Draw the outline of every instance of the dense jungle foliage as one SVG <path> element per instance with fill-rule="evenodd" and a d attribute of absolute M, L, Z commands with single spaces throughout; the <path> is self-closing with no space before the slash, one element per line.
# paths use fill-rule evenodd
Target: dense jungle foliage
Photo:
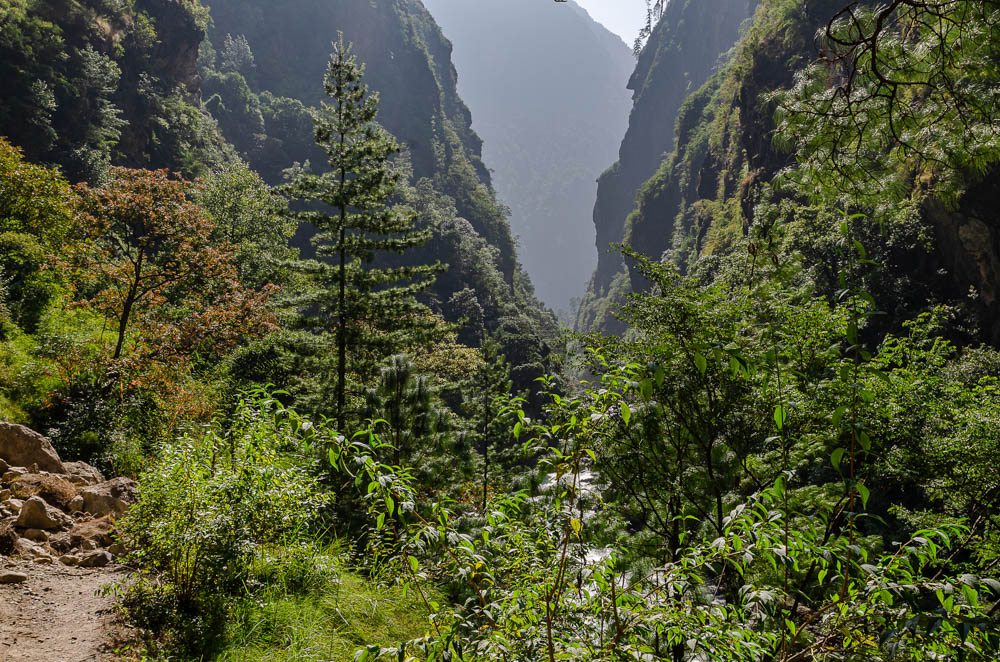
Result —
<path fill-rule="evenodd" d="M 140 500 L 115 525 L 132 576 L 110 590 L 134 636 L 116 654 L 134 660 L 444 660 L 993 661 L 1000 655 L 1000 369 L 994 311 L 1000 245 L 989 197 L 996 171 L 996 6 L 979 0 L 905 0 L 844 8 L 831 0 L 765 0 L 726 63 L 679 109 L 675 149 L 641 190 L 624 230 L 616 290 L 590 296 L 591 312 L 615 316 L 622 334 L 580 333 L 560 343 L 525 278 L 453 85 L 442 36 L 418 1 L 380 0 L 338 4 L 322 21 L 368 27 L 368 33 L 323 34 L 325 73 L 305 89 L 277 55 L 294 39 L 261 2 L 242 15 L 220 0 L 215 16 L 191 0 L 34 2 L 0 2 L 0 60 L 14 91 L 0 101 L 0 330 L 0 417 L 45 432 L 61 454 L 140 481 Z M 434 117 L 410 134 L 382 85 L 399 74 L 423 94 L 410 117 Z M 374 34 L 404 35 L 392 56 L 363 71 Z M 277 31 L 265 64 L 257 47 L 268 28 Z M 256 18 L 255 32 L 219 31 Z M 659 49 L 653 24 L 644 49 Z"/>

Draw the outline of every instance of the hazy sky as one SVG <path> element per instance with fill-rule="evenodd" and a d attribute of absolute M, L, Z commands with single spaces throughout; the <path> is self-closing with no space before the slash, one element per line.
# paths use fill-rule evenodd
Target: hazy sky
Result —
<path fill-rule="evenodd" d="M 645 19 L 645 0 L 576 0 L 596 20 L 612 31 L 620 35 L 630 47 L 633 43 Z"/>

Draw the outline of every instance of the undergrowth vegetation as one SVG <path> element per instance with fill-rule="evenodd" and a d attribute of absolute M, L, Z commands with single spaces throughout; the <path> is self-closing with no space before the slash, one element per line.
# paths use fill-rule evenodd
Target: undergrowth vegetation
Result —
<path fill-rule="evenodd" d="M 355 645 L 358 659 L 568 659 L 845 660 L 994 659 L 999 649 L 996 529 L 996 411 L 1000 396 L 993 349 L 958 358 L 929 315 L 906 324 L 908 334 L 887 337 L 869 351 L 862 340 L 867 321 L 877 314 L 872 296 L 858 287 L 860 270 L 875 268 L 851 234 L 867 218 L 843 215 L 841 225 L 843 295 L 834 305 L 814 295 L 794 263 L 762 276 L 731 270 L 729 282 L 680 276 L 672 266 L 637 260 L 657 289 L 632 298 L 621 313 L 635 332 L 626 339 L 592 336 L 588 364 L 594 377 L 579 395 L 561 394 L 550 379 L 541 383 L 546 402 L 541 417 L 528 418 L 521 398 L 498 397 L 494 407 L 512 416 L 508 432 L 544 481 L 488 496 L 484 506 L 455 499 L 399 460 L 399 443 L 389 420 L 371 420 L 370 428 L 348 439 L 324 422 L 311 422 L 262 393 L 247 397 L 236 411 L 233 445 L 257 448 L 271 438 L 292 457 L 313 457 L 336 495 L 364 508 L 338 556 L 314 547 L 298 552 L 254 524 L 262 509 L 227 509 L 234 531 L 247 531 L 243 546 L 216 547 L 217 527 L 143 505 L 158 495 L 157 469 L 143 479 L 143 503 L 126 517 L 124 530 L 156 530 L 158 519 L 178 524 L 186 536 L 165 540 L 177 550 L 203 550 L 205 562 L 248 572 L 238 591 L 227 590 L 221 575 L 205 575 L 197 590 L 222 602 L 192 600 L 186 624 L 201 610 L 229 611 L 228 656 L 279 646 L 312 660 Z M 384 588 L 389 612 L 408 604 L 406 626 L 389 631 L 380 616 L 361 637 L 336 597 L 344 581 L 360 586 L 342 563 Z M 173 573 L 191 568 L 183 556 L 166 554 L 160 567 L 140 553 L 133 557 L 173 588 Z M 227 437 L 208 431 L 204 448 L 224 449 Z M 272 526 L 283 523 L 278 500 L 268 518 Z M 132 616 L 141 619 L 147 596 L 139 595 Z M 337 615 L 344 622 L 318 634 Z M 134 549 L 157 547 L 133 538 Z M 224 453 L 217 474 L 225 482 Z M 257 503 L 253 489 L 242 498 Z"/>

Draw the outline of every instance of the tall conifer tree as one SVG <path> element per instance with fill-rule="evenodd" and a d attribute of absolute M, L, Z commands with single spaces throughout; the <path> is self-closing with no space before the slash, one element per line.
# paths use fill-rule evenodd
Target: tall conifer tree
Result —
<path fill-rule="evenodd" d="M 510 368 L 496 339 L 484 333 L 480 349 L 483 361 L 480 367 L 472 377 L 467 385 L 464 409 L 473 427 L 470 431 L 469 438 L 480 454 L 483 462 L 482 478 L 481 508 L 484 513 L 487 505 L 489 482 L 503 465 L 509 445 L 503 442 L 511 440 L 511 422 L 504 414 L 502 400 L 510 396 L 513 384 L 510 378 Z"/>
<path fill-rule="evenodd" d="M 302 262 L 301 269 L 315 274 L 321 286 L 318 293 L 300 302 L 320 312 L 311 319 L 326 330 L 332 322 L 336 348 L 336 421 L 341 432 L 346 428 L 346 384 L 349 359 L 352 371 L 365 375 L 385 356 L 432 339 L 441 325 L 431 311 L 417 301 L 414 295 L 430 286 L 442 264 L 380 268 L 373 263 L 378 252 L 403 252 L 428 241 L 431 231 L 414 229 L 415 211 L 390 204 L 402 175 L 392 167 L 391 158 L 400 151 L 397 141 L 376 123 L 378 95 L 370 92 L 363 81 L 364 69 L 340 33 L 330 60 L 324 86 L 328 98 L 315 115 L 315 142 L 327 153 L 330 170 L 319 175 L 299 169 L 284 190 L 305 204 L 293 216 L 299 221 L 311 224 L 317 231 L 312 240 L 320 260 Z"/>

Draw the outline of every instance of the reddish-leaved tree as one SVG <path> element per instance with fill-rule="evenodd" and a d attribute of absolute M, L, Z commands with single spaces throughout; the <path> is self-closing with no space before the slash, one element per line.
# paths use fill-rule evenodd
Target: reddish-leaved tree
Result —
<path fill-rule="evenodd" d="M 81 303 L 104 314 L 117 330 L 112 359 L 122 359 L 127 339 L 133 338 L 133 346 L 161 359 L 195 354 L 217 355 L 244 337 L 258 337 L 273 327 L 274 320 L 267 304 L 273 288 L 251 291 L 239 284 L 230 246 L 211 241 L 213 224 L 205 212 L 188 198 L 191 184 L 165 170 L 153 171 L 112 168 L 110 182 L 101 188 L 78 185 L 82 202 L 78 225 L 82 238 L 79 264 L 87 282 Z"/>

